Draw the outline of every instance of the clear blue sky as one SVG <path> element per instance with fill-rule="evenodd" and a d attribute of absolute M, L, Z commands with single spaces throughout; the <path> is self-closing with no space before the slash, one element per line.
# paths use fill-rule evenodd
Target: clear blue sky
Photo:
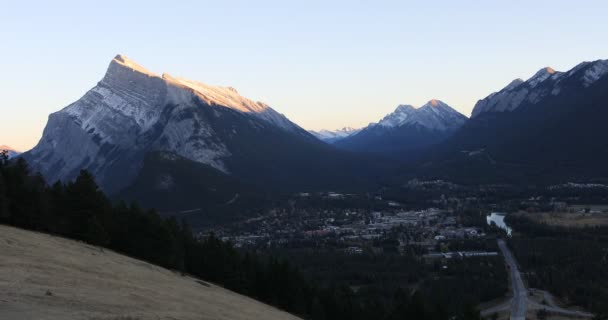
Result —
<path fill-rule="evenodd" d="M 476 101 L 501 88 L 517 77 L 526 78 L 545 65 L 564 71 L 584 60 L 608 59 L 607 1 L 349 1 L 151 1 L 2 1 L 0 12 L 0 68 L 2 72 L 0 110 L 0 142 L 22 150 L 30 149 L 40 137 L 48 115 L 76 100 L 100 80 L 114 54 L 123 53 L 156 73 L 166 72 L 212 84 L 234 86 L 242 95 L 265 102 L 307 129 L 336 128 L 344 126 L 362 126 L 377 120 L 401 103 L 420 105 L 432 98 L 441 99 L 468 116 Z"/>

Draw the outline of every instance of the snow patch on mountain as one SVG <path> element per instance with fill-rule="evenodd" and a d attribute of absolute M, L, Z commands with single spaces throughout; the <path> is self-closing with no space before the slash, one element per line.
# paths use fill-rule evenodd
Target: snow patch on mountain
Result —
<path fill-rule="evenodd" d="M 608 72 L 608 60 L 600 60 L 595 63 L 589 68 L 584 72 L 583 79 L 585 87 L 588 87 L 601 78 L 605 76 Z"/>
<path fill-rule="evenodd" d="M 514 80 L 506 87 L 505 86 L 505 90 L 510 90 L 518 86 L 523 83 L 524 83 L 524 80 L 518 78 Z"/>
<path fill-rule="evenodd" d="M 384 127 L 395 127 L 400 125 L 406 122 L 417 110 L 411 105 L 399 105 L 393 113 L 387 115 L 382 119 L 377 124 Z"/>
<path fill-rule="evenodd" d="M 181 107 L 173 110 L 169 116 L 171 120 L 163 128 L 158 137 L 153 144 L 152 148 L 158 150 L 170 150 L 185 158 L 209 165 L 225 173 L 230 173 L 223 160 L 231 156 L 231 153 L 223 142 L 216 138 L 216 134 L 212 127 L 199 117 L 199 114 L 189 112 L 187 107 Z"/>

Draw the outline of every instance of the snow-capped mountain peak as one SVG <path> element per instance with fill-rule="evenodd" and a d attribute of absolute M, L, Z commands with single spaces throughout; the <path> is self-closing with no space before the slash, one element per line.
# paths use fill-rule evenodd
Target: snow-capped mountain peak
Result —
<path fill-rule="evenodd" d="M 184 88 L 190 91 L 206 104 L 212 106 L 218 106 L 230 108 L 237 111 L 250 114 L 284 129 L 290 131 L 300 131 L 300 128 L 294 124 L 281 114 L 277 112 L 265 103 L 254 101 L 245 97 L 240 95 L 236 89 L 232 87 L 228 87 L 214 86 L 199 82 L 183 78 L 177 78 L 165 73 L 161 77 L 171 86 Z M 176 104 L 180 102 L 178 97 Z M 183 96 L 177 96 L 183 98 Z"/>
<path fill-rule="evenodd" d="M 358 129 L 350 127 L 342 127 L 344 128 L 334 130 L 330 130 L 324 129 L 317 131 L 312 131 L 314 130 L 308 131 L 312 134 L 319 139 L 328 143 L 333 143 L 357 133 L 362 129 Z"/>
<path fill-rule="evenodd" d="M 153 76 L 157 77 L 159 76 L 155 74 L 124 55 L 118 53 L 112 61 L 112 63 L 115 63 L 124 67 L 132 70 L 149 76 Z"/>
<path fill-rule="evenodd" d="M 33 165 L 51 181 L 69 179 L 82 168 L 89 168 L 101 184 L 110 188 L 123 187 L 129 178 L 112 176 L 111 166 L 129 167 L 135 173 L 140 162 L 128 158 L 140 159 L 142 153 L 159 150 L 172 152 L 189 160 L 208 165 L 225 173 L 230 173 L 226 160 L 234 154 L 230 149 L 230 140 L 239 138 L 240 131 L 245 128 L 260 131 L 284 131 L 312 141 L 308 133 L 265 104 L 242 97 L 234 88 L 214 86 L 165 74 L 160 76 L 122 55 L 117 55 L 110 63 L 106 73 L 100 82 L 77 101 L 50 116 L 42 138 L 38 145 L 28 153 Z M 69 147 L 78 144 L 79 148 Z"/>
<path fill-rule="evenodd" d="M 426 102 L 428 103 L 424 106 L 429 105 L 433 107 L 436 107 L 440 105 L 447 105 L 441 101 L 440 101 L 436 99 L 433 99 L 428 102 Z"/>
<path fill-rule="evenodd" d="M 204 83 L 182 78 L 177 78 L 165 73 L 162 76 L 163 79 L 172 85 L 184 87 L 190 89 L 203 101 L 210 105 L 217 105 L 231 108 L 238 111 L 248 113 L 259 113 L 269 108 L 270 107 L 260 102 L 253 101 L 240 95 L 237 90 L 231 87 L 212 86 Z"/>
<path fill-rule="evenodd" d="M 418 109 L 427 108 L 436 108 L 449 110 L 453 110 L 451 107 L 442 101 L 435 99 L 431 99 L 433 100 L 430 100 Z"/>
<path fill-rule="evenodd" d="M 391 157 L 396 155 L 403 156 L 412 156 L 425 149 L 442 141 L 451 135 L 464 124 L 467 118 L 443 102 L 433 98 L 418 108 L 406 104 L 398 106 L 393 112 L 387 115 L 377 123 L 372 123 L 356 134 L 350 136 L 336 143 L 337 146 L 348 150 L 384 154 Z"/>
<path fill-rule="evenodd" d="M 384 117 L 377 125 L 389 128 L 415 124 L 420 125 L 429 129 L 444 131 L 454 127 L 458 127 L 464 123 L 467 118 L 442 101 L 436 99 L 432 99 L 425 104 L 418 108 L 408 105 L 399 105 L 394 112 Z"/>
<path fill-rule="evenodd" d="M 111 62 L 105 75 L 98 85 L 89 92 L 96 97 L 106 106 L 134 120 L 142 131 L 146 131 L 150 129 L 161 115 L 162 107 L 168 104 L 182 105 L 191 103 L 192 99 L 197 98 L 204 104 L 213 107 L 224 107 L 254 116 L 289 131 L 299 131 L 303 130 L 264 103 L 254 101 L 240 95 L 237 90 L 231 87 L 212 86 L 203 83 L 182 78 L 173 77 L 168 74 L 160 76 L 150 71 L 123 55 L 117 55 Z M 85 126 L 93 126 L 95 115 L 90 108 L 82 108 L 82 104 L 75 103 L 67 107 L 63 110 L 75 117 L 81 118 Z"/>
<path fill-rule="evenodd" d="M 204 83 L 170 75 L 165 73 L 160 76 L 125 56 L 119 54 L 111 62 L 106 73 L 99 86 L 92 90 L 109 99 L 120 100 L 118 96 L 128 96 L 129 100 L 136 101 L 135 106 L 131 105 L 126 108 L 121 108 L 125 103 L 118 101 L 109 104 L 119 107 L 121 112 L 125 112 L 134 117 L 142 129 L 148 130 L 160 114 L 160 110 L 151 106 L 167 103 L 179 104 L 190 103 L 194 95 L 206 105 L 230 108 L 237 111 L 250 114 L 289 131 L 300 130 L 296 125 L 264 103 L 251 100 L 240 95 L 237 90 L 231 87 L 212 86 Z"/>
<path fill-rule="evenodd" d="M 526 81 L 530 86 L 534 88 L 535 87 L 539 84 L 550 78 L 554 78 L 563 73 L 561 72 L 555 71 L 553 68 L 549 67 L 544 67 L 538 71 L 530 78 Z"/>

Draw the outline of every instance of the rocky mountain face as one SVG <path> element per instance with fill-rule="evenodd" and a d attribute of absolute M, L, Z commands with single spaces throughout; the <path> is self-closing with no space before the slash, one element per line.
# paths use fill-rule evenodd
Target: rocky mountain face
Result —
<path fill-rule="evenodd" d="M 129 187 L 140 175 L 150 152 L 162 152 L 167 160 L 172 153 L 180 161 L 190 161 L 197 164 L 190 167 L 220 172 L 212 177 L 227 177 L 273 188 L 293 188 L 320 187 L 325 183 L 332 185 L 331 178 L 348 176 L 344 169 L 345 155 L 331 148 L 265 104 L 242 97 L 234 88 L 213 86 L 164 74 L 159 76 L 119 54 L 111 62 L 103 79 L 80 99 L 50 116 L 42 137 L 37 146 L 23 155 L 34 169 L 40 171 L 49 182 L 73 179 L 82 168 L 93 173 L 101 187 L 109 193 L 115 194 Z M 167 191 L 174 187 L 159 169 L 153 177 L 146 177 L 144 181 L 157 181 L 146 187 Z M 338 178 L 335 183 L 343 183 Z"/>
<path fill-rule="evenodd" d="M 590 86 L 605 75 L 608 71 L 608 60 L 601 60 L 593 62 L 584 62 L 567 72 L 562 72 L 556 71 L 550 67 L 542 68 L 526 81 L 520 79 L 516 79 L 500 91 L 493 93 L 487 97 L 477 102 L 472 113 L 472 119 L 483 113 L 490 112 L 499 112 L 512 111 L 525 104 L 537 104 L 549 96 L 558 96 L 566 84 L 576 81 L 585 88 Z"/>
<path fill-rule="evenodd" d="M 349 127 L 345 127 L 340 129 L 332 130 L 308 131 L 313 135 L 319 139 L 327 143 L 332 144 L 350 136 L 359 132 L 362 129 L 357 129 Z"/>
<path fill-rule="evenodd" d="M 402 157 L 410 153 L 417 153 L 443 140 L 452 134 L 464 124 L 467 118 L 440 100 L 432 100 L 417 109 L 410 105 L 399 105 L 395 111 L 387 115 L 377 123 L 371 124 L 359 132 L 337 142 L 336 146 L 352 151 L 384 154 Z"/>
<path fill-rule="evenodd" d="M 437 147 L 424 163 L 424 172 L 429 176 L 439 176 L 472 182 L 508 181 L 525 183 L 560 182 L 572 180 L 583 181 L 608 179 L 608 170 L 605 165 L 608 158 L 608 131 L 604 130 L 605 120 L 608 116 L 608 60 L 599 60 L 592 62 L 584 62 L 566 72 L 559 72 L 549 68 L 543 68 L 527 81 L 516 80 L 501 90 L 479 101 L 475 106 L 472 119 L 444 143 Z"/>

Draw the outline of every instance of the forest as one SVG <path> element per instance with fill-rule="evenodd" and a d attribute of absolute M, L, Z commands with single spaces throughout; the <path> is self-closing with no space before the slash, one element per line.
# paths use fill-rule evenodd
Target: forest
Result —
<path fill-rule="evenodd" d="M 580 306 L 597 314 L 608 314 L 608 227 L 603 226 L 592 226 L 579 228 L 569 227 L 552 226 L 540 223 L 524 215 L 510 215 L 505 219 L 514 230 L 518 230 L 509 241 L 509 245 L 513 250 L 526 275 L 529 286 L 548 290 L 562 299 L 569 303 Z"/>
<path fill-rule="evenodd" d="M 406 288 L 396 287 L 391 293 L 375 294 L 371 290 L 359 294 L 349 286 L 339 282 L 332 284 L 316 280 L 285 259 L 267 255 L 262 256 L 255 252 L 240 251 L 211 234 L 201 239 L 195 239 L 187 223 L 172 218 L 164 219 L 152 210 L 143 210 L 135 204 L 111 201 L 99 188 L 90 173 L 82 171 L 74 181 L 65 183 L 59 182 L 48 185 L 41 175 L 31 172 L 26 161 L 20 158 L 9 161 L 6 152 L 0 155 L 0 223 L 69 238 L 110 249 L 184 274 L 189 274 L 267 303 L 307 319 L 480 319 L 474 303 L 479 302 L 479 297 L 467 298 L 471 303 L 454 308 L 450 298 L 440 293 L 456 288 L 460 290 L 477 286 L 461 276 L 468 269 L 466 264 L 449 271 L 457 273 L 445 283 L 431 280 L 424 285 L 429 289 L 413 291 Z M 412 268 L 412 277 L 418 276 Z M 493 295 L 504 293 L 494 290 Z M 484 280 L 477 275 L 478 282 Z"/>

